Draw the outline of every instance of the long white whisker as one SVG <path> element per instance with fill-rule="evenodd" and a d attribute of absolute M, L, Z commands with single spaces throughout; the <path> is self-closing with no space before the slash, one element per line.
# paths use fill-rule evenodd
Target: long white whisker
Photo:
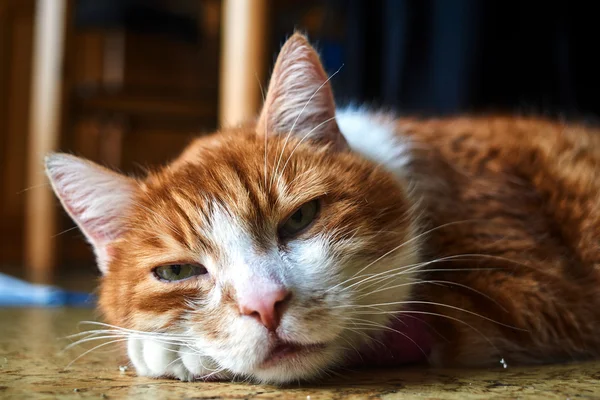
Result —
<path fill-rule="evenodd" d="M 74 226 L 74 227 L 69 228 L 62 231 L 52 236 L 53 239 L 59 236 L 74 230 L 80 229 L 79 228 L 78 226 Z"/>
<path fill-rule="evenodd" d="M 100 334 L 119 333 L 123 333 L 119 330 L 115 329 L 109 329 L 105 330 L 103 329 L 100 329 L 96 330 L 89 330 L 69 335 L 61 338 L 62 339 L 72 339 L 83 336 L 91 336 Z"/>
<path fill-rule="evenodd" d="M 126 339 L 119 339 L 103 343 L 89 350 L 88 350 L 79 356 L 77 357 L 66 366 L 65 369 L 67 369 L 74 363 L 81 358 L 90 353 L 102 347 L 112 344 L 127 341 L 128 339 L 124 338 Z"/>
<path fill-rule="evenodd" d="M 375 274 L 371 274 L 364 278 L 364 275 L 360 276 L 354 276 L 327 290 L 329 291 L 353 279 L 358 279 L 362 278 L 362 280 L 354 283 L 343 289 L 347 290 L 350 288 L 376 278 L 386 276 L 386 278 L 409 273 L 417 269 L 427 265 L 459 259 L 461 257 L 469 258 L 478 257 L 484 258 L 488 256 L 477 254 L 460 254 L 458 255 L 449 256 L 427 261 L 406 265 L 389 270 L 384 271 Z M 450 270 L 486 270 L 486 268 L 476 268 L 460 269 L 456 268 Z M 426 272 L 437 271 L 434 269 L 425 269 Z M 394 272 L 394 276 L 390 274 Z"/>
<path fill-rule="evenodd" d="M 407 282 L 400 284 L 386 287 L 382 288 L 369 292 L 357 297 L 357 300 L 366 296 L 383 291 L 405 286 L 423 284 L 447 284 L 461 287 L 474 292 L 484 297 L 494 303 L 499 307 L 505 312 L 509 311 L 498 302 L 491 297 L 478 290 L 466 285 L 451 281 L 443 280 L 421 280 L 416 282 Z"/>
<path fill-rule="evenodd" d="M 379 307 L 386 306 L 398 305 L 415 304 L 420 304 L 433 305 L 452 309 L 476 316 L 483 319 L 496 324 L 512 329 L 526 332 L 530 332 L 528 330 L 505 324 L 482 315 L 469 310 L 447 304 L 427 301 L 413 300 L 405 300 L 407 301 L 402 301 L 382 303 L 369 305 L 339 305 L 332 308 L 345 308 L 349 307 L 358 308 Z M 405 312 L 405 310 L 399 310 L 396 312 Z"/>
<path fill-rule="evenodd" d="M 162 332 L 149 332 L 130 329 L 104 323 L 96 321 L 80 321 L 78 325 L 94 325 L 112 328 L 122 331 L 136 334 L 141 336 L 144 335 L 158 335 L 166 337 L 180 338 L 184 339 L 188 339 L 188 337 L 184 335 L 164 333 Z"/>
<path fill-rule="evenodd" d="M 264 148 L 265 146 L 264 155 L 264 175 L 265 184 L 264 182 L 265 189 L 266 191 L 267 185 L 267 156 L 268 158 L 267 142 L 268 138 L 267 137 L 267 123 L 265 123 L 264 142 Z M 255 77 L 259 86 L 261 93 L 263 104 L 264 105 L 266 99 L 264 89 L 257 74 L 255 72 Z"/>
<path fill-rule="evenodd" d="M 404 246 L 420 238 L 425 235 L 440 229 L 453 225 L 470 222 L 477 221 L 480 220 L 464 220 L 462 221 L 456 221 L 441 225 L 424 232 L 402 243 L 384 254 L 354 274 L 347 280 L 340 283 L 329 289 L 332 290 L 338 286 L 342 285 L 359 275 L 371 266 Z"/>
<path fill-rule="evenodd" d="M 86 338 L 79 340 L 68 345 L 61 352 L 65 352 L 72 348 L 85 343 L 92 341 L 108 339 L 121 338 L 127 338 L 127 335 L 123 334 L 119 335 L 109 335 Z"/>
<path fill-rule="evenodd" d="M 200 377 L 200 379 L 208 379 L 214 375 L 215 375 L 226 370 L 225 368 L 221 367 L 221 368 L 214 370 L 210 370 L 212 371 L 210 374 Z"/>
<path fill-rule="evenodd" d="M 520 262 L 503 257 L 493 255 L 479 254 L 474 253 L 472 254 L 461 254 L 444 257 L 420 263 L 403 266 L 375 274 L 367 275 L 364 281 L 370 280 L 390 273 L 396 271 L 401 271 L 395 274 L 385 277 L 381 280 L 395 276 L 411 272 L 414 270 L 433 263 L 451 261 L 464 261 L 460 258 L 479 258 L 503 261 L 525 267 L 529 267 L 528 265 Z M 447 271 L 464 271 L 487 270 L 496 270 L 499 268 L 455 268 L 451 269 L 425 269 L 424 272 Z M 356 277 L 352 277 L 341 283 L 344 283 L 352 279 L 364 277 L 364 275 Z"/>

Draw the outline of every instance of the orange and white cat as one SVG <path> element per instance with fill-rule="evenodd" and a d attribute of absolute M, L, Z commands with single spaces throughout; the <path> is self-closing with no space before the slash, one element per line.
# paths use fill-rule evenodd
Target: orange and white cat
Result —
<path fill-rule="evenodd" d="M 393 365 L 423 361 L 446 366 L 477 366 L 543 363 L 600 356 L 600 131 L 576 125 L 523 117 L 465 117 L 421 120 L 351 109 L 336 111 L 331 89 L 317 54 L 302 35 L 295 33 L 282 48 L 273 72 L 263 110 L 256 122 L 198 138 L 175 161 L 139 179 L 126 176 L 70 155 L 52 154 L 46 160 L 47 172 L 60 201 L 93 246 L 102 272 L 99 306 L 110 326 L 92 333 L 87 339 L 106 337 L 126 338 L 129 357 L 139 375 L 176 377 L 182 380 L 242 378 L 277 383 L 313 378 L 342 365 Z"/>

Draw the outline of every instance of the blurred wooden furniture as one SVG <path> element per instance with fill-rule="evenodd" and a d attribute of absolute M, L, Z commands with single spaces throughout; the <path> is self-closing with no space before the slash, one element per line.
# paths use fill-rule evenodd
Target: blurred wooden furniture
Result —
<path fill-rule="evenodd" d="M 261 102 L 260 87 L 266 69 L 265 32 L 267 0 L 194 0 L 187 3 L 205 4 L 204 15 L 197 17 L 207 36 L 200 49 L 189 43 L 181 43 L 159 35 L 148 38 L 148 34 L 112 29 L 85 29 L 73 26 L 73 10 L 76 0 L 38 1 L 36 6 L 34 58 L 32 64 L 31 113 L 29 134 L 27 186 L 36 188 L 26 192 L 26 224 L 24 236 L 24 255 L 29 279 L 38 282 L 51 282 L 55 273 L 57 260 L 65 263 L 65 250 L 74 264 L 90 261 L 91 253 L 78 235 L 64 235 L 56 238 L 59 228 L 73 228 L 72 224 L 60 210 L 44 177 L 42 165 L 43 156 L 49 152 L 64 149 L 130 173 L 139 162 L 150 165 L 164 162 L 178 153 L 189 139 L 199 131 L 213 130 L 219 121 L 224 124 L 236 124 L 256 114 Z M 221 76 L 219 81 L 219 60 Z"/>
<path fill-rule="evenodd" d="M 25 175 L 27 154 L 26 150 L 30 86 L 35 0 L 0 0 L 0 271 L 4 271 L 10 266 L 21 264 L 24 236 L 23 232 Z"/>
<path fill-rule="evenodd" d="M 261 86 L 265 76 L 267 39 L 266 31 L 267 17 L 267 0 L 224 0 L 222 14 L 221 74 L 220 78 L 219 119 L 220 126 L 234 126 L 255 116 L 262 102 L 261 93 Z"/>
<path fill-rule="evenodd" d="M 69 10 L 72 6 L 72 2 L 65 0 L 38 0 L 36 6 L 31 87 L 31 98 L 28 150 L 27 187 L 36 188 L 46 185 L 46 180 L 41 165 L 45 155 L 57 149 L 60 138 L 61 114 L 64 106 L 63 55 Z M 28 278 L 35 282 L 49 282 L 56 258 L 52 237 L 56 234 L 56 212 L 52 191 L 48 188 L 28 192 L 26 199 L 25 225 L 26 241 L 24 260 L 29 269 Z"/>

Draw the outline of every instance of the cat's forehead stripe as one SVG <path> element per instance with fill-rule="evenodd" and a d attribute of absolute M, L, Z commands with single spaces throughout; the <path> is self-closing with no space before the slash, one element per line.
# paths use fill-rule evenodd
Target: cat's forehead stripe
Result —
<path fill-rule="evenodd" d="M 216 250 L 215 244 L 219 240 L 211 240 L 211 230 L 216 219 L 222 226 L 227 220 L 224 215 L 236 215 L 236 225 L 244 228 L 260 248 L 268 247 L 268 238 L 282 217 L 314 196 L 313 192 L 322 193 L 326 192 L 317 185 L 309 185 L 311 168 L 298 172 L 298 167 L 287 166 L 286 170 L 279 170 L 276 175 L 273 165 L 265 172 L 264 165 L 258 165 L 254 159 L 240 150 L 203 163 L 185 164 L 167 181 L 161 181 L 156 189 L 150 185 L 149 193 L 160 198 L 165 204 L 165 210 L 171 223 L 179 228 L 183 226 L 187 229 L 170 230 L 171 234 L 188 247 L 193 247 L 193 242 L 199 240 L 204 248 Z M 185 183 L 166 190 L 173 180 L 181 181 Z"/>
<path fill-rule="evenodd" d="M 288 141 L 280 138 L 268 139 L 266 152 L 264 140 L 257 140 L 252 132 L 234 132 L 230 137 L 225 134 L 219 142 L 203 137 L 188 149 L 183 161 L 179 161 L 149 177 L 145 196 L 150 198 L 148 206 L 167 219 L 169 223 L 162 223 L 154 217 L 155 229 L 174 238 L 184 248 L 201 253 L 209 253 L 216 256 L 222 251 L 223 242 L 214 238 L 215 215 L 219 215 L 220 226 L 231 223 L 232 219 L 221 218 L 225 215 L 235 216 L 235 223 L 252 244 L 254 251 L 267 253 L 276 241 L 278 227 L 286 217 L 305 202 L 317 198 L 324 198 L 338 210 L 329 212 L 326 220 L 321 221 L 319 229 L 323 232 L 334 232 L 340 236 L 365 224 L 372 225 L 388 205 L 385 200 L 389 195 L 389 190 L 381 191 L 382 196 L 375 202 L 355 201 L 365 193 L 384 186 L 380 178 L 376 186 L 369 166 L 349 154 L 328 153 L 316 151 L 315 147 L 292 138 Z M 348 219 L 342 216 L 357 206 L 363 214 L 372 216 L 364 220 Z M 403 204 L 395 204 L 396 212 L 403 213 Z M 146 209 L 139 211 L 141 219 L 148 218 Z M 386 181 L 386 185 L 397 186 L 396 182 Z M 156 210 L 157 204 L 161 205 L 160 210 Z"/>

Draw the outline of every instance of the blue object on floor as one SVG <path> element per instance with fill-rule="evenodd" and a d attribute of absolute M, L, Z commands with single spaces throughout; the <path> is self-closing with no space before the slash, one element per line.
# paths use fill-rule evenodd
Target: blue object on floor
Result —
<path fill-rule="evenodd" d="M 0 307 L 22 307 L 26 306 L 55 307 L 65 306 L 80 307 L 94 307 L 96 299 L 94 295 L 88 293 L 67 291 L 54 286 L 33 284 L 5 274 L 0 273 Z"/>

